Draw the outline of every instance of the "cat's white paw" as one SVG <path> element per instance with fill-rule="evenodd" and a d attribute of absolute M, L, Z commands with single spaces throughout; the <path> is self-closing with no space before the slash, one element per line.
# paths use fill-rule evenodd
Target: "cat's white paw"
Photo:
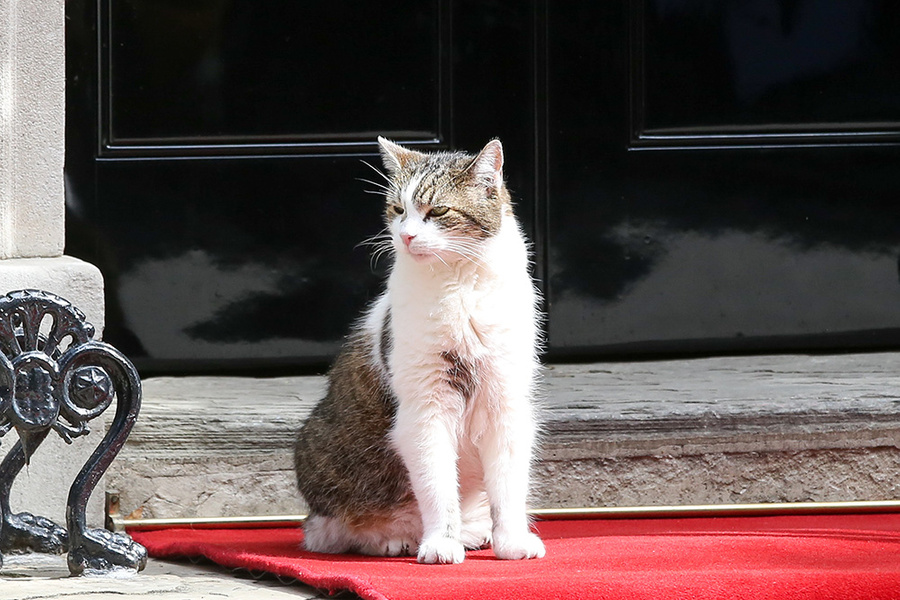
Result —
<path fill-rule="evenodd" d="M 455 564 L 463 562 L 465 555 L 465 550 L 463 545 L 456 539 L 444 537 L 436 537 L 427 540 L 423 540 L 419 547 L 417 558 L 418 563 L 435 564 Z"/>
<path fill-rule="evenodd" d="M 495 533 L 493 544 L 493 552 L 497 558 L 507 560 L 515 560 L 537 558 L 542 558 L 546 553 L 544 545 L 538 536 L 530 532 L 525 532 L 524 534 L 512 535 L 500 535 Z"/>
<path fill-rule="evenodd" d="M 475 550 L 485 548 L 491 545 L 492 535 L 491 523 L 489 519 L 484 522 L 477 522 L 469 523 L 463 522 L 460 535 L 460 541 L 467 550 Z"/>
<path fill-rule="evenodd" d="M 384 550 L 384 556 L 409 556 L 416 553 L 417 549 L 417 544 L 413 541 L 405 539 L 391 539 L 386 542 Z"/>
<path fill-rule="evenodd" d="M 486 495 L 482 493 L 479 500 L 469 502 L 464 505 L 461 523 L 460 541 L 466 549 L 480 549 L 488 547 L 491 543 L 492 537 L 493 522 L 491 518 Z"/>
<path fill-rule="evenodd" d="M 460 537 L 460 541 L 467 550 L 475 550 L 487 548 L 491 545 L 492 538 L 491 531 L 478 530 L 466 531 L 464 528 Z"/>

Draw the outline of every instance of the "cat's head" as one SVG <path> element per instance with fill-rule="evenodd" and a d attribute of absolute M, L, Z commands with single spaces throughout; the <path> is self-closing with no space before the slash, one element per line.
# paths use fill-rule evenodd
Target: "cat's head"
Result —
<path fill-rule="evenodd" d="M 402 147 L 379 136 L 382 158 L 391 182 L 385 194 L 385 218 L 397 255 L 405 254 L 420 262 L 438 261 L 448 264 L 464 259 L 477 260 L 483 243 L 499 232 L 504 214 L 511 214 L 510 198 L 503 181 L 503 150 L 499 140 L 491 140 L 476 157 L 458 152 L 424 153 Z"/>

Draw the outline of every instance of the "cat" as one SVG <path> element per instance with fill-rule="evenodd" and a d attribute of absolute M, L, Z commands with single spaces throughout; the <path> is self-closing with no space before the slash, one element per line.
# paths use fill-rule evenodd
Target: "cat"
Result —
<path fill-rule="evenodd" d="M 500 559 L 538 558 L 546 554 L 542 541 L 531 530 L 526 511 L 529 472 L 537 428 L 533 399 L 538 371 L 538 296 L 529 273 L 529 255 L 503 177 L 503 149 L 499 140 L 491 140 L 476 157 L 459 152 L 418 152 L 378 137 L 387 183 L 384 187 L 386 232 L 378 251 L 394 254 L 387 286 L 356 325 L 329 372 L 329 389 L 300 430 L 295 447 L 295 465 L 300 490 L 311 510 L 304 525 L 305 549 L 328 553 L 356 552 L 373 555 L 415 555 L 420 563 L 460 563 L 466 550 L 490 547 Z"/>

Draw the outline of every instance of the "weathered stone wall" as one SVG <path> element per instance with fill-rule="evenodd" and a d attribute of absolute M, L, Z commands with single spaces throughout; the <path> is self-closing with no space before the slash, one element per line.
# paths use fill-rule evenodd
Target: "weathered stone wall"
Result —
<path fill-rule="evenodd" d="M 104 324 L 103 279 L 98 269 L 82 261 L 63 255 L 65 236 L 64 162 L 65 156 L 65 0 L 0 0 L 0 295 L 19 289 L 41 289 L 64 297 L 84 312 L 100 333 Z M 53 433 L 39 449 L 27 470 L 17 478 L 11 499 L 13 510 L 27 510 L 64 522 L 68 486 L 101 437 L 96 433 L 67 446 Z M 88 514 L 91 525 L 103 524 L 103 490 L 101 485 L 92 498 Z M 0 440 L 0 450 L 4 455 L 16 440 L 16 434 L 10 433 Z M 94 432 L 103 432 L 104 426 L 102 417 L 92 422 Z"/>
<path fill-rule="evenodd" d="M 543 443 L 535 467 L 531 506 L 537 508 L 899 499 L 900 491 L 900 374 L 895 374 L 895 353 L 823 356 L 768 356 L 555 366 L 546 370 Z M 123 515 L 139 509 L 144 518 L 205 517 L 296 514 L 306 511 L 295 486 L 290 446 L 298 427 L 325 390 L 324 376 L 259 379 L 231 377 L 155 378 L 145 382 L 145 414 L 110 474 L 111 486 L 121 491 Z"/>
<path fill-rule="evenodd" d="M 2 0 L 0 4 L 0 259 L 28 257 L 53 257 L 62 255 L 64 244 L 64 189 L 63 185 L 65 109 L 65 51 L 64 0 Z"/>

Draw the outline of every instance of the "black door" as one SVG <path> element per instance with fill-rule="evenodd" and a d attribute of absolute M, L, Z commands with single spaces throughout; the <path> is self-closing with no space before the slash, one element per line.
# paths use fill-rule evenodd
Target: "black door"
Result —
<path fill-rule="evenodd" d="M 584 357 L 639 352 L 887 347 L 900 341 L 897 144 L 899 107 L 897 7 L 872 0 L 681 0 L 426 2 L 319 3 L 283 0 L 69 0 L 68 13 L 68 252 L 99 265 L 107 278 L 108 338 L 146 371 L 322 364 L 336 350 L 351 321 L 380 288 L 386 264 L 371 264 L 363 240 L 381 229 L 379 198 L 365 193 L 374 175 L 362 161 L 378 165 L 374 136 L 381 134 L 424 149 L 455 147 L 474 151 L 495 135 L 505 142 L 509 183 L 536 251 L 536 273 L 545 292 L 549 355 Z"/>
<path fill-rule="evenodd" d="M 69 2 L 69 252 L 100 265 L 107 280 L 108 339 L 127 351 L 144 371 L 321 364 L 338 348 L 352 320 L 380 289 L 386 264 L 370 264 L 370 249 L 358 244 L 381 230 L 382 201 L 368 193 L 379 178 L 364 162 L 380 167 L 375 138 L 380 134 L 422 149 L 479 148 L 495 135 L 505 143 L 511 185 L 528 228 L 534 227 L 534 81 L 532 73 L 533 6 L 515 2 L 384 1 L 359 3 L 238 0 L 81 0 Z"/>
<path fill-rule="evenodd" d="M 897 260 L 900 255 L 900 70 L 900 6 L 879 0 L 642 0 L 601 2 L 583 1 L 549 3 L 549 187 L 548 222 L 549 340 L 558 354 L 684 351 L 697 352 L 863 348 L 896 345 L 900 339 L 900 289 Z"/>

